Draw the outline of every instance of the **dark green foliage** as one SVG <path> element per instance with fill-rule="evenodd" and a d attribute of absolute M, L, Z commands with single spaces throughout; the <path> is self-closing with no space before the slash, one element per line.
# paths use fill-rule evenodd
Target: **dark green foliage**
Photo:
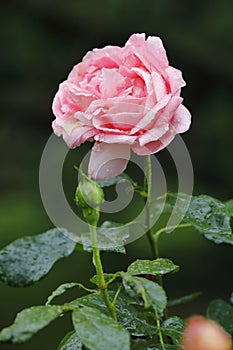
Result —
<path fill-rule="evenodd" d="M 81 341 L 88 349 L 93 350 L 107 350 L 111 349 L 120 350 L 130 350 L 130 339 L 128 331 L 118 323 L 108 316 L 101 312 L 97 309 L 90 307 L 85 306 L 73 312 L 73 323 L 77 334 Z"/>
<path fill-rule="evenodd" d="M 136 275 L 145 274 L 154 275 L 154 276 L 158 275 L 160 276 L 169 273 L 174 273 L 178 271 L 179 270 L 179 266 L 175 265 L 171 260 L 163 258 L 158 258 L 160 259 L 152 260 L 137 260 L 135 261 L 128 267 L 127 272 L 132 275 Z"/>
<path fill-rule="evenodd" d="M 128 294 L 139 302 L 141 298 L 143 304 L 146 309 L 152 307 L 157 315 L 162 315 L 167 303 L 167 298 L 165 292 L 162 287 L 158 284 L 152 281 L 145 278 L 132 276 L 128 273 L 122 273 L 123 283 L 125 289 Z"/>
<path fill-rule="evenodd" d="M 233 336 L 233 307 L 229 304 L 223 300 L 219 299 L 216 299 L 211 302 L 207 310 L 207 317 L 217 322 L 232 336 Z"/>
<path fill-rule="evenodd" d="M 23 287 L 34 283 L 39 280 L 47 274 L 54 264 L 54 263 L 60 259 L 71 255 L 75 248 L 76 243 L 69 238 L 68 237 L 68 232 L 64 229 L 59 229 L 55 228 L 39 235 L 23 237 L 17 240 L 0 250 L 0 280 L 14 287 Z"/>
<path fill-rule="evenodd" d="M 82 344 L 75 331 L 71 331 L 64 337 L 59 346 L 57 350 L 82 350 Z"/>
<path fill-rule="evenodd" d="M 156 333 L 156 328 L 153 324 L 149 313 L 143 312 L 138 311 L 133 304 L 135 303 L 135 300 L 123 292 L 122 291 L 118 297 L 115 305 L 118 322 L 127 329 L 132 335 L 137 336 L 150 336 Z M 71 302 L 67 305 L 70 307 L 89 306 L 97 309 L 103 313 L 108 314 L 108 311 L 104 302 L 100 295 L 96 294 L 89 294 L 89 295 L 82 297 Z M 109 294 L 111 299 L 114 299 L 115 291 L 110 291 Z"/>
<path fill-rule="evenodd" d="M 184 328 L 184 321 L 180 318 L 176 316 L 172 316 L 174 317 L 170 317 L 163 322 L 162 327 L 162 331 L 165 336 L 169 336 L 177 346 L 179 346 L 181 338 Z"/>
<path fill-rule="evenodd" d="M 233 234 L 231 229 L 230 220 L 230 214 L 228 209 L 224 203 L 218 200 L 207 195 L 200 195 L 191 197 L 190 205 L 184 217 L 184 222 L 190 223 L 192 225 L 202 234 L 208 239 L 218 244 L 221 243 L 225 243 L 233 245 Z M 167 197 L 170 204 L 172 209 L 176 202 L 177 194 L 168 193 Z M 189 195 L 183 194 L 179 194 L 179 198 L 182 203 L 182 199 L 185 201 Z M 179 215 L 183 208 L 178 206 L 175 208 L 178 215 Z"/>
<path fill-rule="evenodd" d="M 3 329 L 0 334 L 0 342 L 11 342 L 17 344 L 22 343 L 30 339 L 33 335 L 46 326 L 64 312 L 63 308 L 60 306 L 35 306 L 28 309 L 21 311 L 17 316 L 14 323 L 9 327 Z"/>

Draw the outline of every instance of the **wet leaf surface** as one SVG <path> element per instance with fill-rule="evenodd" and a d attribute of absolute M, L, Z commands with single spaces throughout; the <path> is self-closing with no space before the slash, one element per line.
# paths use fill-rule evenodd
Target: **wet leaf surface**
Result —
<path fill-rule="evenodd" d="M 135 261 L 128 267 L 127 272 L 133 275 L 148 274 L 156 276 L 157 275 L 164 275 L 164 274 L 177 272 L 179 270 L 179 266 L 174 264 L 171 260 L 163 258 L 159 258 L 155 260 L 137 260 Z"/>
<path fill-rule="evenodd" d="M 24 310 L 19 313 L 16 318 L 13 324 L 8 327 L 3 329 L 0 333 L 0 342 L 11 342 L 17 344 L 23 343 L 31 338 L 37 332 L 45 327 L 59 316 L 65 312 L 61 306 L 52 306 L 35 306 Z"/>
<path fill-rule="evenodd" d="M 152 307 L 158 315 L 162 315 L 167 303 L 167 298 L 164 289 L 158 284 L 152 281 L 145 278 L 132 276 L 128 273 L 122 273 L 123 283 L 124 287 L 126 291 L 131 297 L 135 297 L 139 302 L 140 298 L 143 302 L 145 308 L 149 308 Z"/>
<path fill-rule="evenodd" d="M 172 316 L 174 317 L 170 317 L 164 321 L 161 328 L 164 335 L 169 336 L 178 347 L 183 333 L 184 325 L 184 321 L 180 318 L 176 316 Z"/>
<path fill-rule="evenodd" d="M 44 233 L 38 235 L 21 238 L 11 243 L 0 251 L 0 281 L 4 282 L 13 287 L 23 287 L 34 283 L 46 275 L 55 263 L 60 259 L 71 255 L 75 248 L 76 243 L 69 238 L 68 237 L 68 232 L 64 229 L 59 229 L 55 228 Z"/>
<path fill-rule="evenodd" d="M 128 331 L 118 323 L 109 316 L 94 308 L 85 306 L 73 312 L 73 323 L 77 334 L 81 341 L 88 349 L 93 350 L 107 350 L 111 349 L 118 350 L 130 350 L 130 337 Z"/>
<path fill-rule="evenodd" d="M 184 217 L 184 222 L 190 223 L 192 225 L 202 234 L 208 239 L 218 244 L 223 243 L 229 244 L 233 245 L 233 234 L 231 229 L 230 220 L 230 214 L 229 210 L 224 203 L 214 198 L 207 195 L 202 195 L 198 196 L 193 196 L 191 199 L 190 205 Z M 168 193 L 167 198 L 172 208 L 175 204 L 177 196 L 178 194 Z M 185 202 L 188 195 L 184 194 L 179 194 L 180 200 L 182 204 L 182 197 Z M 175 209 L 178 215 L 180 215 L 180 210 L 182 210 L 182 207 L 176 206 Z"/>
<path fill-rule="evenodd" d="M 208 318 L 217 322 L 232 336 L 233 336 L 233 307 L 229 304 L 223 300 L 219 299 L 216 299 L 211 302 L 208 307 L 207 312 L 207 316 Z"/>
<path fill-rule="evenodd" d="M 75 331 L 71 331 L 64 337 L 59 346 L 57 350 L 82 350 L 82 344 Z"/>
<path fill-rule="evenodd" d="M 140 312 L 133 306 L 134 300 L 125 293 L 121 292 L 117 299 L 116 306 L 115 304 L 116 309 L 117 319 L 119 323 L 127 329 L 132 335 L 137 336 L 150 336 L 156 333 L 156 329 L 155 325 L 150 322 L 152 321 L 150 318 L 149 313 Z M 108 311 L 104 302 L 101 296 L 96 294 L 89 294 L 89 295 L 82 297 L 71 302 L 68 305 L 72 307 L 89 306 L 97 309 L 108 316 Z M 109 297 L 113 300 L 115 293 L 114 291 L 109 291 Z"/>

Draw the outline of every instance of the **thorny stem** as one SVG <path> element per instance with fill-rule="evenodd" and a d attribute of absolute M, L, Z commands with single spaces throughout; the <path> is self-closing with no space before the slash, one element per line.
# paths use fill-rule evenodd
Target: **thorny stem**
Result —
<path fill-rule="evenodd" d="M 94 263 L 96 270 L 98 283 L 99 291 L 103 298 L 107 308 L 112 318 L 116 320 L 116 314 L 115 309 L 112 304 L 110 300 L 107 288 L 107 285 L 105 281 L 104 276 L 102 264 L 100 256 L 100 252 L 97 245 L 97 237 L 96 226 L 89 225 L 89 227 L 91 235 L 92 243 L 93 255 Z"/>

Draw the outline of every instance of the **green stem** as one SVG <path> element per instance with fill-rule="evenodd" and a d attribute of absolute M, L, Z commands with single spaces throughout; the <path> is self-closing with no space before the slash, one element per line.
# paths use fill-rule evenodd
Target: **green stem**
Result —
<path fill-rule="evenodd" d="M 151 249 L 153 259 L 157 258 L 157 250 L 154 241 L 153 236 L 153 232 L 151 226 L 150 217 L 151 219 L 151 204 L 152 200 L 151 196 L 152 184 L 152 175 L 151 156 L 149 155 L 147 156 L 146 157 L 146 170 L 145 168 L 146 175 L 144 179 L 144 189 L 147 194 L 146 205 L 146 220 L 145 224 L 147 229 L 147 235 L 148 239 Z"/>
<path fill-rule="evenodd" d="M 160 320 L 157 318 L 156 322 L 157 326 L 159 340 L 161 345 L 162 349 L 165 350 L 165 346 L 162 333 L 161 328 Z"/>
<path fill-rule="evenodd" d="M 156 257 L 159 258 L 159 254 L 158 241 L 161 234 L 162 233 L 168 230 L 170 230 L 178 228 L 184 228 L 192 226 L 193 225 L 186 223 L 188 224 L 183 224 L 171 226 L 167 226 L 160 229 L 155 233 L 153 235 L 153 240 L 156 253 Z"/>
<path fill-rule="evenodd" d="M 107 308 L 108 309 L 111 316 L 116 320 L 116 314 L 115 309 L 112 304 L 110 300 L 107 288 L 107 285 L 105 281 L 104 276 L 102 264 L 100 256 L 100 252 L 98 248 L 97 241 L 97 236 L 96 227 L 91 225 L 89 225 L 89 227 L 91 235 L 92 242 L 93 256 L 95 266 L 97 275 L 99 291 L 103 298 Z"/>

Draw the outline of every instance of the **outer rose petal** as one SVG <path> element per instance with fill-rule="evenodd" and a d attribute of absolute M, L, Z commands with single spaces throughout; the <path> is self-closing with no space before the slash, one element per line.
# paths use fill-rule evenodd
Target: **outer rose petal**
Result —
<path fill-rule="evenodd" d="M 182 103 L 183 99 L 181 97 L 177 96 L 173 96 L 169 102 L 163 110 L 163 112 L 161 114 L 162 118 L 164 118 L 169 121 L 171 120 L 180 104 Z"/>
<path fill-rule="evenodd" d="M 181 104 L 177 109 L 171 122 L 177 134 L 178 133 L 182 133 L 188 130 L 190 126 L 191 122 L 191 115 L 187 108 L 183 105 Z"/>
<path fill-rule="evenodd" d="M 173 67 L 169 66 L 170 67 L 166 68 L 166 72 L 168 76 L 168 81 L 170 85 L 170 87 L 172 94 L 174 94 L 180 91 L 181 87 L 185 86 L 186 84 L 182 77 L 182 72 L 179 70 Z"/>
<path fill-rule="evenodd" d="M 130 158 L 130 146 L 123 144 L 112 144 L 100 143 L 96 142 L 93 147 L 90 158 L 88 170 L 88 175 L 95 179 L 103 180 L 115 177 L 121 173 L 126 169 L 128 162 Z"/>
<path fill-rule="evenodd" d="M 90 138 L 91 138 L 96 134 L 96 130 L 90 127 L 82 126 L 76 126 L 76 124 L 64 124 L 64 123 L 60 126 L 57 121 L 56 119 L 55 121 L 53 121 L 52 125 L 54 132 L 57 136 L 61 136 L 62 135 L 69 148 L 74 148 L 79 146 L 83 143 Z"/>
<path fill-rule="evenodd" d="M 132 150 L 138 155 L 142 156 L 151 154 L 156 153 L 163 149 L 174 139 L 174 137 L 176 136 L 169 131 L 167 133 L 162 136 L 159 140 L 155 141 L 149 142 L 143 146 L 141 146 L 138 144 L 132 146 Z"/>
<path fill-rule="evenodd" d="M 162 41 L 159 37 L 149 36 L 147 40 L 147 46 L 150 51 L 159 63 L 162 66 L 166 66 L 168 65 L 168 61 L 165 49 L 164 48 Z"/>
<path fill-rule="evenodd" d="M 133 34 L 128 40 L 125 47 L 132 47 L 135 54 L 142 62 L 148 69 L 152 64 L 158 71 L 163 72 L 164 68 L 168 66 L 168 62 L 165 49 L 164 49 L 162 41 L 159 37 L 149 37 L 145 41 L 145 34 L 143 33 L 141 34 Z"/>

